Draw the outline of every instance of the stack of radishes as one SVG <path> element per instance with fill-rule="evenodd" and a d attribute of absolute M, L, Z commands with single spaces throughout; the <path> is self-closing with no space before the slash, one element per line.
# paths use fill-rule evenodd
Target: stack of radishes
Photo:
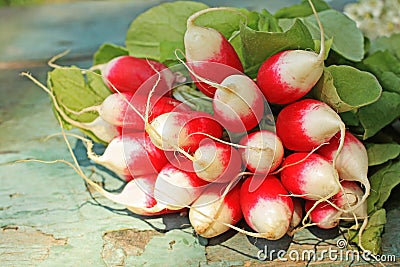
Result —
<path fill-rule="evenodd" d="M 223 35 L 214 29 L 196 26 L 194 22 L 198 15 L 222 8 L 210 8 L 194 14 L 187 20 L 187 30 L 184 36 L 186 67 L 199 90 L 212 99 L 213 114 L 193 110 L 187 105 L 173 98 L 170 94 L 175 84 L 175 73 L 159 62 L 127 56 L 120 56 L 100 67 L 102 77 L 113 92 L 101 105 L 87 108 L 77 113 L 96 112 L 100 115 L 94 122 L 85 124 L 74 121 L 68 117 L 54 99 L 56 110 L 68 123 L 91 131 L 108 145 L 103 155 L 95 155 L 91 149 L 91 142 L 87 140 L 89 158 L 95 162 L 103 165 L 124 178 L 128 182 L 121 194 L 111 194 L 83 175 L 85 180 L 106 197 L 127 207 L 135 213 L 143 215 L 157 215 L 189 208 L 189 219 L 196 232 L 203 237 L 214 237 L 232 228 L 252 236 L 274 240 L 279 239 L 302 222 L 303 226 L 314 224 L 322 228 L 334 228 L 341 219 L 348 220 L 366 219 L 366 198 L 369 194 L 370 186 L 367 177 L 367 153 L 361 142 L 347 131 L 338 114 L 326 104 L 320 101 L 304 98 L 322 76 L 325 52 L 323 28 L 310 1 L 321 30 L 321 48 L 319 54 L 311 51 L 295 50 L 280 52 L 267 59 L 259 69 L 256 82 L 244 74 L 241 62 L 233 47 Z M 278 104 L 283 107 L 276 117 L 276 133 L 259 127 L 259 123 L 266 115 L 267 103 Z M 234 225 L 243 218 L 256 233 L 239 229 Z M 230 136 L 240 136 L 240 141 Z"/>

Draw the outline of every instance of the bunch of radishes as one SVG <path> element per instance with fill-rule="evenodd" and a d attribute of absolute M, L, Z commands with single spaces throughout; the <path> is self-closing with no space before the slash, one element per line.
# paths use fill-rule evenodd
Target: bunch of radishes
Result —
<path fill-rule="evenodd" d="M 363 144 L 348 131 L 337 113 L 325 103 L 317 100 L 304 98 L 322 76 L 325 52 L 323 27 L 310 0 L 321 31 L 321 48 L 318 54 L 312 51 L 294 50 L 280 52 L 267 59 L 259 69 L 256 81 L 245 75 L 240 59 L 229 41 L 215 29 L 197 26 L 194 21 L 199 15 L 223 8 L 206 9 L 192 15 L 187 22 L 187 30 L 184 37 L 186 67 L 199 90 L 212 99 L 213 114 L 193 110 L 186 104 L 173 98 L 170 93 L 176 83 L 176 74 L 159 62 L 127 56 L 120 56 L 99 67 L 104 81 L 113 92 L 101 105 L 87 108 L 79 112 L 68 111 L 72 113 L 98 112 L 98 118 L 90 123 L 76 122 L 67 116 L 52 94 L 56 109 L 62 118 L 74 126 L 92 131 L 97 137 L 108 144 L 102 156 L 93 154 L 91 141 L 87 140 L 89 159 L 108 168 L 125 179 L 127 183 L 121 194 L 111 194 L 83 175 L 84 179 L 107 198 L 126 206 L 135 213 L 142 215 L 157 215 L 189 208 L 189 219 L 196 232 L 203 237 L 214 237 L 232 228 L 252 236 L 274 240 L 279 239 L 302 222 L 303 226 L 314 224 L 322 228 L 334 228 L 341 219 L 348 220 L 366 219 L 366 198 L 369 194 L 370 186 L 367 177 L 367 155 Z M 259 123 L 266 115 L 267 103 L 278 104 L 282 108 L 277 115 L 275 132 L 260 128 Z M 234 226 L 242 217 L 256 233 L 247 232 Z"/>

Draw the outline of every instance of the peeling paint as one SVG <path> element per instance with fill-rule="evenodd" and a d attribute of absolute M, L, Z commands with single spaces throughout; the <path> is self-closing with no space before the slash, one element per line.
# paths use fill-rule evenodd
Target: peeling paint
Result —
<path fill-rule="evenodd" d="M 30 227 L 8 225 L 1 227 L 0 233 L 0 240 L 2 240 L 0 247 L 0 261 L 2 266 L 18 266 L 29 263 L 29 264 L 34 265 L 47 259 L 51 252 L 51 248 L 55 246 L 63 246 L 67 245 L 68 239 L 66 238 L 56 238 L 52 235 Z"/>

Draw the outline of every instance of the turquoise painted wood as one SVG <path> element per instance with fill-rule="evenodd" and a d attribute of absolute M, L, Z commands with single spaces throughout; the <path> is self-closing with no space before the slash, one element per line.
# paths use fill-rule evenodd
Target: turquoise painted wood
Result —
<path fill-rule="evenodd" d="M 293 243 L 289 237 L 272 243 L 253 239 L 231 231 L 221 237 L 209 240 L 200 239 L 195 236 L 186 216 L 170 215 L 153 218 L 137 216 L 95 193 L 91 195 L 81 178 L 69 167 L 63 163 L 47 164 L 32 162 L 16 163 L 17 160 L 34 159 L 49 161 L 57 159 L 72 160 L 64 141 L 60 136 L 45 138 L 61 131 L 53 115 L 48 97 L 38 87 L 18 74 L 22 71 L 30 71 L 44 83 L 48 69 L 45 63 L 50 57 L 66 49 L 71 49 L 71 53 L 59 63 L 89 67 L 92 53 L 104 42 L 123 44 L 126 30 L 133 18 L 148 8 L 161 2 L 153 1 L 93 1 L 51 5 L 0 9 L 0 215 L 0 266 L 252 266 L 277 265 L 276 260 L 263 262 L 257 260 L 257 253 L 266 246 L 271 250 L 285 250 L 326 249 L 340 238 L 337 232 L 323 232 L 313 229 L 302 231 L 295 235 Z M 122 183 L 106 172 L 91 165 L 85 156 L 82 144 L 71 138 L 71 143 L 85 171 L 89 176 L 95 168 L 94 180 L 104 181 L 108 190 L 118 189 Z M 393 204 L 388 211 L 389 220 L 387 233 L 384 240 L 385 253 L 399 253 L 399 207 Z M 260 9 L 265 1 L 228 1 L 224 4 Z M 287 0 L 267 2 L 272 10 L 291 2 Z M 283 266 L 298 266 L 307 262 L 284 262 Z M 317 261 L 319 266 L 332 266 L 332 261 Z M 220 1 L 205 1 L 212 6 Z M 342 262 L 334 263 L 339 266 L 346 264 Z"/>

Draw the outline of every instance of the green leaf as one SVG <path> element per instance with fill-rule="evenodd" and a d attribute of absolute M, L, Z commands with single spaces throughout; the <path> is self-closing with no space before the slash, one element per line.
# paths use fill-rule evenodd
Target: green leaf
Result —
<path fill-rule="evenodd" d="M 324 33 L 325 39 L 333 38 L 332 49 L 334 51 L 346 59 L 353 61 L 361 61 L 364 56 L 364 38 L 362 33 L 357 27 L 355 22 L 340 12 L 335 10 L 330 9 L 320 12 L 319 15 L 320 19 L 324 28 Z M 308 28 L 314 39 L 320 39 L 320 30 L 314 16 L 309 16 L 302 19 L 304 23 Z"/>
<path fill-rule="evenodd" d="M 381 236 L 383 232 L 386 221 L 386 213 L 385 209 L 380 209 L 370 215 L 369 220 L 365 229 L 361 236 L 362 246 L 367 250 L 368 250 L 374 254 L 379 254 L 381 251 L 381 243 L 382 241 Z M 355 230 L 355 225 L 349 229 L 348 234 L 348 239 L 353 242 L 359 244 L 358 235 L 358 230 Z"/>
<path fill-rule="evenodd" d="M 282 32 L 282 30 L 280 26 L 279 25 L 278 21 L 271 13 L 264 9 L 263 9 L 259 15 L 258 28 L 259 31 L 274 32 Z"/>
<path fill-rule="evenodd" d="M 373 73 L 376 75 L 382 74 L 380 73 L 384 72 L 392 72 L 396 74 L 396 75 L 400 75 L 400 61 L 393 55 L 388 51 L 386 50 L 384 51 L 378 51 L 364 59 L 362 63 Z"/>
<path fill-rule="evenodd" d="M 313 14 L 311 7 L 307 0 L 303 0 L 300 4 L 293 5 L 279 9 L 274 15 L 277 18 L 290 18 L 305 17 Z M 313 3 L 317 12 L 319 12 L 325 10 L 330 9 L 330 7 L 325 1 L 319 0 L 313 0 Z"/>
<path fill-rule="evenodd" d="M 373 103 L 379 99 L 382 89 L 375 76 L 368 72 L 361 71 L 353 67 L 344 65 L 340 66 L 332 65 L 324 69 L 323 79 L 318 82 L 313 91 L 314 96 L 318 99 L 326 103 L 338 112 L 344 112 L 356 109 Z"/>
<path fill-rule="evenodd" d="M 131 24 L 127 32 L 126 39 L 126 46 L 130 54 L 130 55 L 142 58 L 147 58 L 159 61 L 172 60 L 176 60 L 174 50 L 177 49 L 184 51 L 183 37 L 186 30 L 186 22 L 189 16 L 198 11 L 209 7 L 203 3 L 187 1 L 177 1 L 170 3 L 164 3 L 148 10 L 137 17 Z M 174 43 L 173 49 L 163 49 L 162 54 L 161 53 L 161 45 L 167 43 L 170 48 L 170 43 Z"/>
<path fill-rule="evenodd" d="M 93 65 L 103 64 L 108 62 L 112 59 L 116 57 L 121 56 L 128 55 L 129 53 L 127 49 L 121 46 L 116 45 L 108 43 L 104 43 L 94 54 L 93 59 Z"/>
<path fill-rule="evenodd" d="M 342 120 L 346 125 L 347 126 L 359 126 L 360 124 L 359 120 L 357 116 L 356 112 L 352 111 L 347 111 L 349 112 L 343 112 L 339 114 Z"/>
<path fill-rule="evenodd" d="M 400 145 L 398 144 L 393 143 L 385 144 L 376 144 L 370 143 L 366 145 L 368 156 L 368 165 L 371 166 L 379 165 L 396 158 L 400 155 Z"/>
<path fill-rule="evenodd" d="M 281 51 L 291 49 L 314 49 L 314 43 L 308 30 L 300 20 L 295 20 L 294 24 L 285 32 L 272 32 L 256 31 L 248 27 L 243 25 L 240 30 L 240 42 L 232 42 L 237 50 L 239 45 L 242 49 L 243 61 L 246 74 L 252 77 L 255 77 L 259 67 L 269 57 Z"/>
<path fill-rule="evenodd" d="M 364 140 L 374 135 L 378 132 L 383 128 L 391 123 L 396 119 L 400 117 L 400 94 L 389 92 L 383 91 L 381 97 L 376 102 L 364 107 L 360 108 L 358 112 L 358 116 L 360 120 L 360 122 L 364 129 L 364 133 L 363 138 Z"/>
<path fill-rule="evenodd" d="M 371 190 L 371 194 L 369 196 L 367 200 L 368 208 L 368 214 L 374 211 L 382 208 L 387 199 L 388 199 L 393 188 L 400 184 L 400 161 L 392 161 L 387 164 L 376 172 L 370 177 Z"/>
<path fill-rule="evenodd" d="M 382 36 L 372 41 L 371 46 L 369 52 L 373 53 L 380 50 L 383 51 L 388 50 L 388 51 L 399 59 L 400 59 L 400 33 L 395 33 L 388 37 L 386 36 Z"/>
<path fill-rule="evenodd" d="M 53 92 L 57 100 L 58 104 L 61 108 L 66 107 L 72 110 L 79 111 L 84 108 L 100 104 L 111 92 L 102 81 L 102 77 L 94 73 L 88 72 L 86 77 L 82 74 L 81 70 L 75 67 L 63 68 L 55 69 L 48 73 L 48 86 Z M 99 116 L 95 113 L 85 113 L 78 116 L 71 113 L 64 109 L 64 113 L 70 118 L 79 122 L 90 122 Z M 63 120 L 62 119 L 64 128 L 70 129 L 75 127 Z M 88 131 L 83 131 L 96 141 L 100 140 Z"/>
<path fill-rule="evenodd" d="M 243 9 L 229 8 L 233 10 L 221 10 L 209 12 L 201 15 L 195 20 L 195 24 L 201 26 L 212 28 L 216 29 L 219 32 L 224 35 L 227 39 L 231 38 L 232 34 L 240 29 L 240 25 L 243 24 L 253 29 L 257 28 L 258 23 L 259 19 L 259 15 L 257 12 L 253 12 Z"/>

